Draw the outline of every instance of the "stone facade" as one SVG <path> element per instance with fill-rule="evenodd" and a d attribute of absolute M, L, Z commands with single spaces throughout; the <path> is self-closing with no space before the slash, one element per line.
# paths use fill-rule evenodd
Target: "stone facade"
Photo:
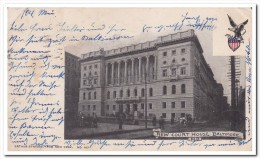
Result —
<path fill-rule="evenodd" d="M 147 111 L 148 119 L 155 115 L 157 119 L 162 116 L 168 120 L 172 118 L 178 119 L 186 114 L 191 114 L 195 119 L 200 120 L 213 112 L 218 105 L 217 104 L 215 89 L 218 87 L 211 69 L 204 59 L 203 52 L 198 39 L 193 30 L 190 30 L 160 37 L 155 40 L 111 50 L 101 50 L 94 52 L 90 52 L 82 55 L 81 60 L 81 79 L 79 103 L 79 110 L 86 114 L 90 114 L 95 113 L 99 116 L 112 116 L 119 112 L 124 112 L 128 114 L 132 114 L 136 118 L 144 118 L 145 110 L 145 103 L 147 103 Z"/>

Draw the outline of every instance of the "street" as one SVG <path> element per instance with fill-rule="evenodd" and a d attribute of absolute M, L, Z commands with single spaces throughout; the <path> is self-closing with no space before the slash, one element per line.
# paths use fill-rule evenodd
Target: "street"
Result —
<path fill-rule="evenodd" d="M 98 123 L 98 127 L 96 128 L 80 127 L 75 127 L 70 129 L 66 138 L 71 139 L 137 139 L 156 138 L 153 135 L 152 129 L 154 128 L 158 128 L 158 124 L 154 127 L 149 123 L 147 128 L 147 130 L 142 122 L 140 125 L 125 125 L 124 123 L 122 130 L 119 129 L 119 125 L 116 123 L 105 123 L 101 122 L 103 123 Z M 230 130 L 230 124 L 224 121 L 217 124 L 215 123 L 194 123 L 194 124 L 190 126 L 186 126 L 180 125 L 178 121 L 172 125 L 173 124 L 167 123 L 165 125 L 165 129 L 161 130 L 164 132 L 179 132 L 212 131 L 226 131 Z"/>

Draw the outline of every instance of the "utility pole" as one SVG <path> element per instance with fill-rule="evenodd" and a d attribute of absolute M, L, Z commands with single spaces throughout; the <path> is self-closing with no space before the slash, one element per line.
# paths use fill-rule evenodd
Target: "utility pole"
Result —
<path fill-rule="evenodd" d="M 231 130 L 235 130 L 236 124 L 235 114 L 234 111 L 236 108 L 236 100 L 234 99 L 236 99 L 235 95 L 236 97 L 235 92 L 236 88 L 235 87 L 235 57 L 233 56 L 232 55 L 230 60 L 231 64 L 231 109 L 233 114 L 232 117 L 231 126 Z"/>
<path fill-rule="evenodd" d="M 231 117 L 232 115 L 231 124 L 231 130 L 235 131 L 237 126 L 237 114 L 238 96 L 238 89 L 237 89 L 239 86 L 239 76 L 241 75 L 241 71 L 239 70 L 240 62 L 239 57 L 231 56 L 230 57 L 230 72 L 228 73 L 228 77 L 230 77 L 231 85 Z"/>

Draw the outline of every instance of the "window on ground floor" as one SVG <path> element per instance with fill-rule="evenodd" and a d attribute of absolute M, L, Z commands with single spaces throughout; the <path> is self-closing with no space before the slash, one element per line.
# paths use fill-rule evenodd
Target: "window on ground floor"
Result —
<path fill-rule="evenodd" d="M 166 113 L 162 113 L 162 117 L 165 118 L 166 118 Z"/>

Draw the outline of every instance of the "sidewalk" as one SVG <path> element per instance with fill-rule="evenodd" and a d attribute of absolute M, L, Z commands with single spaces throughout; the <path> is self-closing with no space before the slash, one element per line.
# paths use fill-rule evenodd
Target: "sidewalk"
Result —
<path fill-rule="evenodd" d="M 104 136 L 109 135 L 113 135 L 132 132 L 138 131 L 142 131 L 147 130 L 144 126 L 136 125 L 123 125 L 123 129 L 121 130 L 119 130 L 119 126 L 118 124 L 106 123 L 98 123 L 98 128 L 81 128 L 79 127 L 70 129 L 67 137 L 72 139 L 81 138 L 90 138 Z M 154 127 L 148 126 L 148 129 L 152 129 Z"/>

